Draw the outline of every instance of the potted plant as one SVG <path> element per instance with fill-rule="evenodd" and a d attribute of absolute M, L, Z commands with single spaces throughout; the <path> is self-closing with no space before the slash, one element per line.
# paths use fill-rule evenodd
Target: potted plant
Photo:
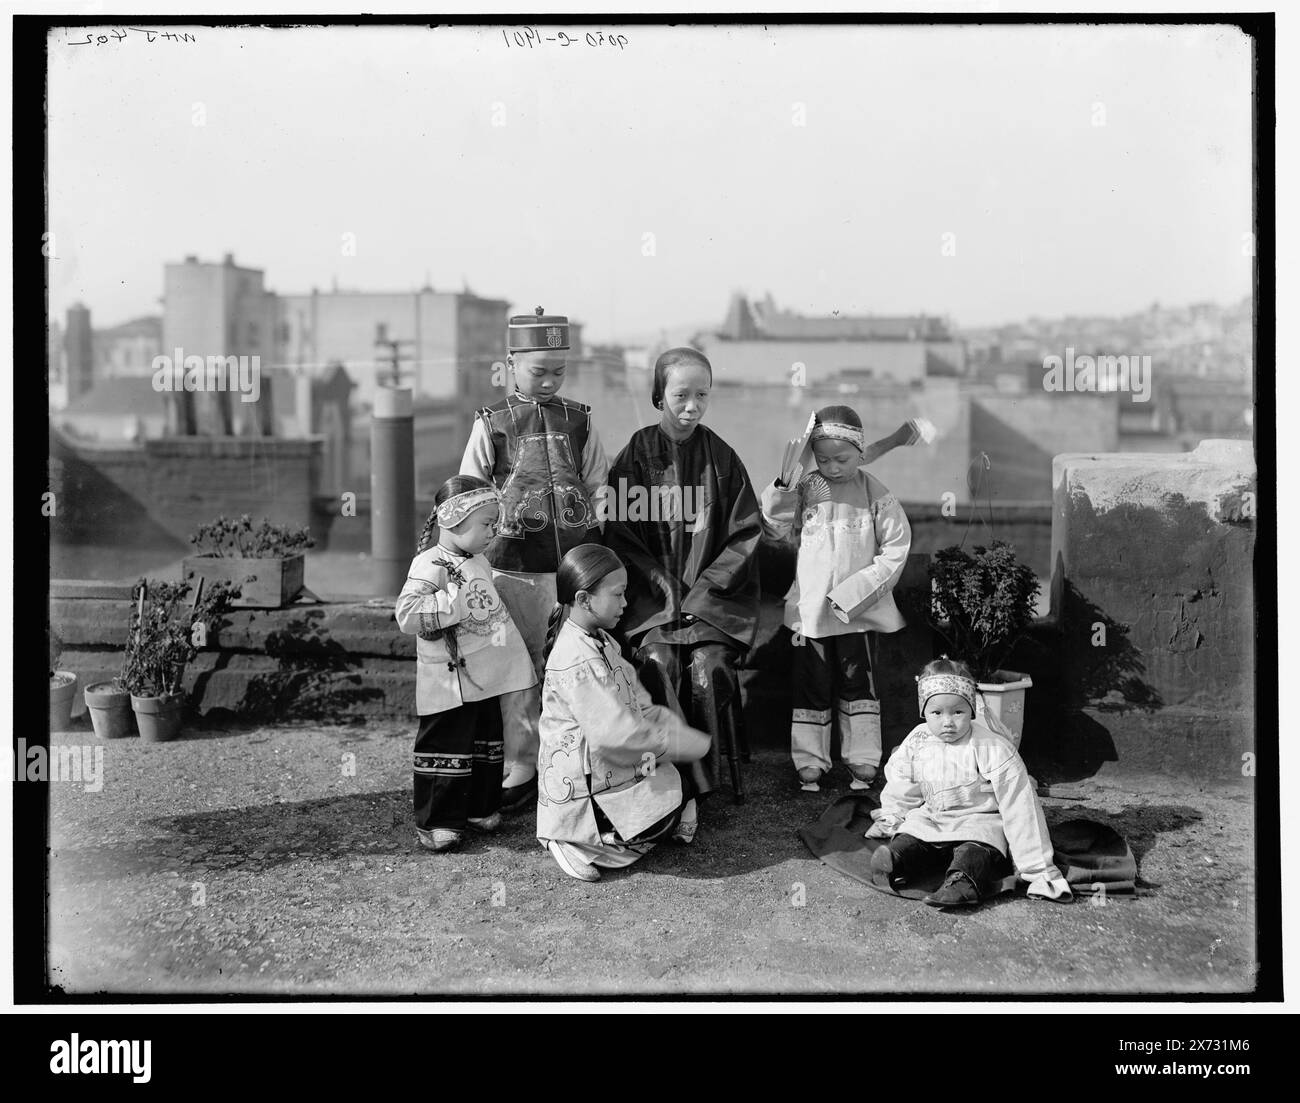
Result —
<path fill-rule="evenodd" d="M 62 641 L 54 629 L 49 630 L 50 700 L 50 732 L 67 730 L 71 722 L 71 715 L 77 687 L 78 679 L 75 672 L 57 669 L 62 652 Z"/>
<path fill-rule="evenodd" d="M 241 590 L 235 606 L 257 608 L 280 608 L 294 601 L 302 591 L 304 582 L 305 550 L 315 544 L 306 525 L 298 528 L 273 524 L 265 518 L 255 527 L 249 515 L 245 514 L 236 520 L 220 516 L 213 522 L 199 526 L 189 539 L 197 553 L 183 560 L 183 580 L 195 586 L 201 579 L 208 584 L 227 582 L 239 585 Z"/>
<path fill-rule="evenodd" d="M 116 678 L 109 681 L 90 684 L 85 687 L 84 697 L 96 736 L 101 739 L 113 739 L 127 737 L 135 734 L 130 695 Z"/>
<path fill-rule="evenodd" d="M 1039 583 L 1032 569 L 1018 560 L 1012 545 L 995 539 L 989 547 L 975 546 L 972 554 L 955 545 L 935 552 L 930 565 L 931 595 L 931 625 L 948 643 L 950 657 L 967 662 L 975 675 L 980 689 L 980 705 L 976 713 L 991 712 L 1011 733 L 1018 746 L 1023 729 L 1025 697 L 1033 682 L 1027 674 L 1002 668 L 1016 643 L 1025 635 L 1034 620 Z"/>
<path fill-rule="evenodd" d="M 173 739 L 180 730 L 184 700 L 182 683 L 186 667 L 206 641 L 207 624 L 229 606 L 236 591 L 229 583 L 217 583 L 205 589 L 200 582 L 192 600 L 186 601 L 192 588 L 188 583 L 172 583 L 141 579 L 132 590 L 133 608 L 120 683 L 129 694 L 142 742 L 161 742 Z"/>

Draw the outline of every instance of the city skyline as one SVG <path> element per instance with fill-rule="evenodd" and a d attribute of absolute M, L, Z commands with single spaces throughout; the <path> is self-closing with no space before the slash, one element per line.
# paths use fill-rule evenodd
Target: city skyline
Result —
<path fill-rule="evenodd" d="M 50 46 L 50 314 L 80 299 L 107 323 L 155 312 L 164 262 L 227 254 L 266 271 L 268 286 L 288 295 L 331 286 L 387 291 L 429 284 L 569 312 L 597 342 L 719 319 L 737 285 L 805 314 L 941 314 L 970 329 L 1012 323 L 1016 318 L 1131 313 L 1154 301 L 1235 303 L 1251 291 L 1250 41 L 1230 29 L 1197 26 L 735 27 L 626 27 L 626 47 L 506 45 L 500 28 L 193 28 L 194 42 L 126 40 L 74 47 L 72 32 L 54 31 Z"/>

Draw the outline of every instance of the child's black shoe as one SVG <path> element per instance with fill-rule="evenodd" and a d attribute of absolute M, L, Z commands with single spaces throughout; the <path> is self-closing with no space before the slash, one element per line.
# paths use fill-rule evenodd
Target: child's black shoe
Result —
<path fill-rule="evenodd" d="M 923 903 L 937 908 L 971 906 L 979 902 L 979 895 L 976 885 L 968 875 L 959 871 L 950 871 L 940 888 L 933 893 L 923 897 Z"/>

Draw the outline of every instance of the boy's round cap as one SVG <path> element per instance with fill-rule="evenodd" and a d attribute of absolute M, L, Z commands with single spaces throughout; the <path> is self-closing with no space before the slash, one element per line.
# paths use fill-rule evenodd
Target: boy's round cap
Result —
<path fill-rule="evenodd" d="M 510 317 L 508 325 L 508 351 L 524 351 L 568 350 L 570 346 L 570 333 L 569 320 L 567 316 L 545 314 L 542 306 L 538 306 L 532 315 L 517 315 Z"/>

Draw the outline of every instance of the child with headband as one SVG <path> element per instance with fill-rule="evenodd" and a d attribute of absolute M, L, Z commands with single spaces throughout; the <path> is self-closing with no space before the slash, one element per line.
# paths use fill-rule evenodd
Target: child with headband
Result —
<path fill-rule="evenodd" d="M 501 491 L 501 518 L 496 534 L 485 553 L 502 599 L 528 650 L 538 679 L 542 673 L 547 620 L 555 601 L 556 571 L 565 552 L 583 543 L 600 540 L 605 487 L 609 465 L 589 407 L 561 396 L 570 352 L 570 324 L 567 315 L 546 315 L 539 305 L 534 314 L 511 316 L 507 330 L 508 363 L 514 390 L 502 400 L 477 411 L 459 472 L 486 479 Z M 537 682 L 525 691 L 501 694 L 506 751 L 501 810 L 508 814 L 529 810 L 535 804 L 540 693 Z"/>
<path fill-rule="evenodd" d="M 493 583 L 493 570 L 483 554 L 495 534 L 500 514 L 500 495 L 489 481 L 464 475 L 450 478 L 435 495 L 436 507 L 424 526 L 408 576 L 396 604 L 396 621 L 403 632 L 417 635 L 416 703 L 419 721 L 414 751 L 414 806 L 418 841 L 433 851 L 451 850 L 461 842 L 467 828 L 491 833 L 499 827 L 503 765 L 501 694 L 534 686 L 537 678 L 528 651 Z"/>
<path fill-rule="evenodd" d="M 804 437 L 787 444 L 780 477 L 762 491 L 761 503 L 764 526 L 769 535 L 781 540 L 793 531 L 798 541 L 796 578 L 786 597 L 784 624 L 794 632 L 792 756 L 803 791 L 818 792 L 820 779 L 830 768 L 832 715 L 838 715 L 842 756 L 852 775 L 852 789 L 867 789 L 877 774 L 882 752 L 879 701 L 875 690 L 868 632 L 897 632 L 905 624 L 890 594 L 907 560 L 912 535 L 907 517 L 894 495 L 864 469 L 864 438 L 861 420 L 852 408 L 836 405 L 817 410 Z"/>
<path fill-rule="evenodd" d="M 892 754 L 885 768 L 886 783 L 867 838 L 888 838 L 888 845 L 877 847 L 870 865 L 875 886 L 894 892 L 927 870 L 948 866 L 941 888 L 922 899 L 933 907 L 960 907 L 975 904 L 987 893 L 1003 858 L 1009 856 L 1032 896 L 1068 901 L 1073 894 L 1054 861 L 1054 847 L 1027 768 L 1003 730 L 975 718 L 977 684 L 966 665 L 943 657 L 928 664 L 917 678 L 921 721 Z"/>

